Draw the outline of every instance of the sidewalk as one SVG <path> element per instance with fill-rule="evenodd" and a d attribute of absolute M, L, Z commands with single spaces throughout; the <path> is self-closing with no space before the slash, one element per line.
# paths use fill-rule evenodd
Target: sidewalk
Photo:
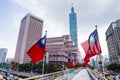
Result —
<path fill-rule="evenodd" d="M 73 80 L 91 80 L 89 75 L 86 69 L 84 68 L 85 69 L 79 70 L 81 71 L 77 73 L 72 79 Z"/>

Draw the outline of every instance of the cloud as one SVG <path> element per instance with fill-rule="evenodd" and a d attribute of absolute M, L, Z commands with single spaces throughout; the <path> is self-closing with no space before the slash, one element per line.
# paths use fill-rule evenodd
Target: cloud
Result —
<path fill-rule="evenodd" d="M 78 33 L 78 37 L 79 41 L 78 42 L 79 44 L 88 39 L 89 34 L 96 28 L 93 26 L 98 25 L 98 29 L 99 33 L 101 46 L 102 46 L 103 54 L 107 54 L 107 47 L 105 37 L 105 32 L 107 29 L 110 23 L 114 21 L 118 18 L 119 18 L 120 10 L 119 12 L 120 7 L 119 2 L 120 4 L 120 0 L 90 0 L 92 1 L 86 0 L 58 0 L 60 1 L 52 0 L 12 0 L 15 4 L 19 5 L 24 8 L 28 9 L 30 12 L 31 13 L 43 19 L 44 21 L 44 31 L 47 30 L 48 30 L 48 35 L 49 37 L 56 36 L 61 36 L 64 34 L 69 34 L 69 15 L 71 8 L 71 4 L 72 2 L 75 9 L 76 14 L 77 12 L 77 17 Z M 82 53 L 83 54 L 84 54 L 83 50 Z"/>
<path fill-rule="evenodd" d="M 14 56 L 15 51 L 14 53 L 15 46 L 14 41 L 11 39 L 8 41 L 1 37 L 0 40 L 0 48 L 7 48 L 8 49 L 7 56 L 6 55 L 7 59 L 9 57 L 13 58 Z"/>
<path fill-rule="evenodd" d="M 39 2 L 40 0 L 12 0 L 16 4 L 20 5 L 21 7 L 25 8 L 31 11 L 33 14 L 36 14 L 41 17 L 41 16 L 44 16 L 44 13 L 45 13 L 45 9 L 44 9 L 44 6 L 41 5 L 39 5 Z M 39 15 L 38 14 L 39 14 Z"/>
<path fill-rule="evenodd" d="M 12 20 L 13 27 L 17 28 L 21 26 L 20 25 L 22 18 L 27 14 L 23 13 L 15 13 Z"/>
<path fill-rule="evenodd" d="M 13 1 L 23 7 L 30 9 L 30 10 L 34 8 L 34 6 L 38 5 L 37 4 L 37 0 L 13 0 Z"/>
<path fill-rule="evenodd" d="M 4 48 L 8 47 L 7 44 L 7 42 L 2 39 L 2 36 L 0 39 L 0 48 L 6 47 Z"/>

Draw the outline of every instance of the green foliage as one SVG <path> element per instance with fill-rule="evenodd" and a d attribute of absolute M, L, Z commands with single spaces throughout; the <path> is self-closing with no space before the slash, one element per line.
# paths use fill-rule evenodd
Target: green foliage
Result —
<path fill-rule="evenodd" d="M 114 63 L 114 64 L 107 65 L 106 68 L 109 70 L 114 70 L 112 71 L 116 70 L 120 70 L 120 64 L 118 64 Z"/>
<path fill-rule="evenodd" d="M 31 70 L 32 68 L 33 70 L 32 71 L 35 73 L 37 73 L 41 74 L 42 72 L 43 62 L 40 62 L 36 64 L 31 63 L 19 64 L 19 71 L 21 71 L 30 72 Z M 62 66 L 61 65 L 57 63 L 57 64 L 54 62 L 50 62 L 47 64 L 44 63 L 44 73 L 49 73 L 57 71 L 62 70 Z M 33 64 L 33 68 L 32 67 Z"/>
<path fill-rule="evenodd" d="M 10 66 L 8 64 L 4 63 L 0 63 L 0 68 L 8 68 Z"/>
<path fill-rule="evenodd" d="M 100 60 L 98 64 L 102 65 L 102 60 L 101 62 Z"/>
<path fill-rule="evenodd" d="M 94 69 L 94 67 L 90 65 L 88 67 L 92 69 Z"/>

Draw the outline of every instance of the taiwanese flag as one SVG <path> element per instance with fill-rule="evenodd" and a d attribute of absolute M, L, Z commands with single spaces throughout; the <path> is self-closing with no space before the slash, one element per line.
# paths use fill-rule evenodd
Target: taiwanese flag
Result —
<path fill-rule="evenodd" d="M 31 59 L 33 63 L 35 63 L 42 59 L 43 59 L 45 53 L 46 43 L 46 35 L 45 33 L 44 37 L 43 37 L 35 44 L 31 47 L 27 53 Z"/>
<path fill-rule="evenodd" d="M 89 48 L 89 45 L 87 40 L 81 44 L 85 52 L 85 59 L 88 58 L 90 58 L 91 52 Z"/>
<path fill-rule="evenodd" d="M 68 69 L 72 67 L 73 67 L 72 59 L 71 54 L 70 52 L 68 55 Z"/>
<path fill-rule="evenodd" d="M 99 41 L 97 29 L 95 29 L 90 35 L 88 40 L 89 48 L 91 55 L 90 53 L 90 57 L 100 54 L 102 52 L 101 49 Z"/>
<path fill-rule="evenodd" d="M 81 44 L 86 54 L 85 56 L 86 58 L 90 58 L 92 54 L 91 49 L 90 51 L 90 47 L 87 39 L 86 41 Z"/>
<path fill-rule="evenodd" d="M 90 57 L 86 56 L 85 55 L 84 61 L 84 65 L 87 66 L 88 66 L 89 60 L 90 62 Z"/>
<path fill-rule="evenodd" d="M 88 55 L 90 54 L 88 52 L 89 48 L 88 40 L 87 40 L 81 44 L 87 56 Z"/>
<path fill-rule="evenodd" d="M 90 52 L 89 47 L 88 40 L 87 40 L 81 44 L 85 52 L 84 62 L 85 66 L 88 66 L 88 62 L 90 61 L 90 57 L 91 51 Z"/>

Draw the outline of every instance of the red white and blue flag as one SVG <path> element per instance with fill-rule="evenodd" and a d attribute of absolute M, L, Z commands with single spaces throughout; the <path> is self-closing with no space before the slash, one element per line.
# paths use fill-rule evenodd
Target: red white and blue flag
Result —
<path fill-rule="evenodd" d="M 91 55 L 89 48 L 88 40 L 87 40 L 81 44 L 85 52 L 84 62 L 85 66 L 88 66 L 88 62 L 90 61 L 90 53 Z"/>
<path fill-rule="evenodd" d="M 87 66 L 89 61 L 90 61 L 90 57 L 100 54 L 102 52 L 101 49 L 99 41 L 97 29 L 95 29 L 90 35 L 88 40 L 87 40 L 81 44 L 86 54 L 84 60 L 86 66 Z"/>
<path fill-rule="evenodd" d="M 42 59 L 43 59 L 45 53 L 46 45 L 46 35 L 45 33 L 44 37 L 43 37 L 35 44 L 31 47 L 27 53 L 31 59 L 33 63 L 35 63 Z"/>
<path fill-rule="evenodd" d="M 102 51 L 101 52 L 101 47 L 99 41 L 97 29 L 95 29 L 90 35 L 88 40 L 89 48 L 90 52 L 91 52 L 90 56 L 92 56 L 100 54 Z"/>
<path fill-rule="evenodd" d="M 68 53 L 68 69 L 72 67 L 73 67 L 73 63 L 71 55 L 71 53 Z"/>
<path fill-rule="evenodd" d="M 87 56 L 88 54 L 89 47 L 88 40 L 87 40 L 82 43 L 81 44 Z"/>

